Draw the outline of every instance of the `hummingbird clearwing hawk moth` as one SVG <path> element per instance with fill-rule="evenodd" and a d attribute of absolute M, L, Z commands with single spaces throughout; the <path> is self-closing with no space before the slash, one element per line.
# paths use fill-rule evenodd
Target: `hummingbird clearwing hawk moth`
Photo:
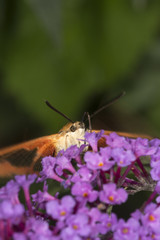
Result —
<path fill-rule="evenodd" d="M 0 150 L 0 177 L 6 177 L 11 175 L 22 174 L 27 174 L 37 172 L 41 170 L 41 161 L 43 157 L 51 155 L 54 156 L 62 149 L 66 149 L 72 145 L 80 146 L 83 143 L 78 139 L 84 139 L 85 129 L 84 123 L 78 122 L 73 123 L 69 123 L 62 128 L 59 133 L 34 139 L 17 145 L 5 148 Z"/>
<path fill-rule="evenodd" d="M 46 100 L 46 104 L 55 111 L 70 121 L 71 122 L 67 124 L 56 134 L 46 136 L 31 140 L 26 142 L 2 149 L 0 149 L 0 177 L 10 177 L 13 175 L 29 174 L 34 173 L 38 173 L 41 169 L 41 161 L 43 157 L 51 155 L 52 156 L 56 156 L 59 151 L 63 149 L 64 150 L 73 145 L 81 146 L 85 142 L 83 141 L 86 130 L 84 122 L 74 122 L 65 115 L 56 109 Z M 140 135 L 121 132 L 117 132 L 118 135 L 121 136 L 133 138 L 141 137 L 144 138 L 151 138 L 148 136 Z M 102 147 L 106 146 L 105 140 L 102 137 L 99 141 L 99 146 Z M 104 106 L 99 110 L 90 116 L 91 117 L 100 111 L 104 109 Z M 107 135 L 114 131 L 105 131 L 104 134 Z M 97 133 L 100 130 L 91 130 Z M 108 103 L 105 107 L 111 104 L 112 103 Z M 118 96 L 114 101 L 118 98 Z"/>

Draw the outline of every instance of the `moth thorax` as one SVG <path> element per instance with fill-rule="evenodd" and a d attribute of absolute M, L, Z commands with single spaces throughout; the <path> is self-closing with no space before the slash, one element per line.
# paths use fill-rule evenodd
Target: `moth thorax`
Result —
<path fill-rule="evenodd" d="M 63 128 L 62 128 L 59 134 L 60 136 L 57 142 L 56 147 L 56 155 L 60 150 L 64 149 L 65 150 L 71 146 L 73 145 L 77 145 L 79 147 L 83 144 L 84 144 L 85 127 L 83 123 L 79 122 L 77 122 L 68 124 Z"/>

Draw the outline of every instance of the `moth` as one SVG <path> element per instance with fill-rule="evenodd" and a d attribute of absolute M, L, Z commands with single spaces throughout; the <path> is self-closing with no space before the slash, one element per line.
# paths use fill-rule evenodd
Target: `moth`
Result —
<path fill-rule="evenodd" d="M 46 104 L 55 111 L 60 114 L 70 122 L 64 126 L 57 134 L 53 134 L 48 136 L 44 136 L 36 139 L 31 140 L 26 142 L 2 149 L 0 149 L 0 178 L 6 177 L 10 177 L 14 175 L 28 174 L 40 172 L 41 168 L 41 161 L 43 157 L 51 155 L 52 156 L 56 156 L 59 151 L 63 149 L 64 150 L 73 145 L 77 145 L 79 147 L 85 142 L 83 141 L 85 133 L 87 130 L 83 121 L 74 122 L 65 115 L 52 106 L 47 100 Z M 133 138 L 141 137 L 144 138 L 151 138 L 148 136 L 140 135 L 121 132 L 117 132 L 118 135 L 121 136 Z M 99 142 L 99 147 L 104 147 L 106 144 L 103 138 Z M 96 114 L 105 108 L 103 107 L 90 116 L 89 117 L 89 123 L 91 117 Z M 108 135 L 113 131 L 105 131 L 104 134 Z M 100 130 L 91 130 L 97 133 Z M 110 102 L 107 106 L 111 104 Z M 114 101 L 118 98 L 118 96 Z"/>

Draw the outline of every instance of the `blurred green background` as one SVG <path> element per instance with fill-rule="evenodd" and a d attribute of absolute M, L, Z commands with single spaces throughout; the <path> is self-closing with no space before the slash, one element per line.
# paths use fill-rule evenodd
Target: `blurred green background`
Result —
<path fill-rule="evenodd" d="M 113 105 L 96 116 L 92 122 L 94 128 L 99 128 L 149 134 L 160 137 L 160 1 L 138 0 L 104 0 L 100 1 L 92 0 L 16 0 L 12 1 L 6 0 L 0 0 L 0 128 L 0 147 L 44 135 L 56 133 L 67 121 L 52 111 L 45 105 L 44 100 L 49 100 L 54 106 L 74 120 L 81 120 L 84 111 L 93 112 L 125 89 L 126 95 Z"/>

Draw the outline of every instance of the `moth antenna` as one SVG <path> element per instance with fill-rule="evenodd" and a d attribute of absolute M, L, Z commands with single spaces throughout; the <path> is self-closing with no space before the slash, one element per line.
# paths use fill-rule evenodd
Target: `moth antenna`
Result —
<path fill-rule="evenodd" d="M 45 102 L 47 106 L 59 114 L 65 118 L 69 121 L 73 123 L 75 122 L 73 121 L 67 116 L 58 110 L 54 107 L 46 100 Z"/>
<path fill-rule="evenodd" d="M 110 101 L 110 102 L 103 106 L 92 114 L 90 116 L 90 120 L 92 118 L 97 114 L 102 111 L 106 108 L 113 104 L 115 102 L 120 98 L 126 94 L 126 93 L 124 90 L 122 93 Z"/>
<path fill-rule="evenodd" d="M 87 118 L 88 121 L 88 114 L 89 114 L 88 112 L 84 112 L 83 116 L 82 116 L 82 119 L 81 122 L 83 122 L 84 123 L 86 121 L 86 118 Z M 86 117 L 87 116 L 87 117 Z"/>
<path fill-rule="evenodd" d="M 91 119 L 90 116 L 89 112 L 84 112 L 82 119 L 83 124 L 86 120 L 88 120 L 89 128 L 90 131 L 92 131 Z M 87 116 L 87 119 L 84 118 Z"/>

